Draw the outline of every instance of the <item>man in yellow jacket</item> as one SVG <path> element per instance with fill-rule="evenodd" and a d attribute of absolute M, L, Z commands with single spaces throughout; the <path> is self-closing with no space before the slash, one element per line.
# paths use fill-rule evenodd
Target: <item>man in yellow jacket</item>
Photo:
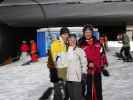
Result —
<path fill-rule="evenodd" d="M 67 80 L 66 79 L 66 69 L 67 71 L 66 67 L 67 67 L 65 63 L 64 64 L 65 54 L 67 50 L 67 40 L 69 36 L 69 29 L 65 27 L 64 27 L 62 28 L 61 28 L 60 32 L 60 36 L 58 40 L 54 40 L 51 45 L 51 49 L 50 49 L 53 61 L 55 64 L 55 66 L 57 70 L 57 74 L 59 79 Z M 60 63 L 57 63 L 58 62 Z"/>

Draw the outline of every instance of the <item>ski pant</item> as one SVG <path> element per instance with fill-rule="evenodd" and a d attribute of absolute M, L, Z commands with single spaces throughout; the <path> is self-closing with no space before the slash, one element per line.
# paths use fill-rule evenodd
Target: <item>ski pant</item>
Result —
<path fill-rule="evenodd" d="M 132 60 L 132 57 L 130 53 L 130 47 L 122 47 L 121 51 L 120 52 L 120 53 L 124 59 L 124 60 Z M 124 51 L 124 55 L 123 57 L 123 53 Z M 126 58 L 124 58 L 124 57 L 125 57 Z"/>
<path fill-rule="evenodd" d="M 55 68 L 51 68 L 49 69 L 50 73 L 50 78 L 51 82 L 56 83 L 59 81 L 57 73 L 57 69 Z"/>
<path fill-rule="evenodd" d="M 122 58 L 124 58 L 123 54 L 124 48 L 123 46 L 120 51 L 120 54 Z"/>
<path fill-rule="evenodd" d="M 65 80 L 66 72 L 66 68 L 60 69 L 54 68 L 50 68 L 50 78 L 52 83 L 53 81 L 54 85 L 54 100 L 68 100 L 68 95 L 66 87 L 66 81 L 62 79 L 64 78 Z"/>
<path fill-rule="evenodd" d="M 65 94 L 66 90 L 65 85 L 63 81 L 58 81 L 60 82 L 54 83 L 54 100 L 65 100 L 65 96 L 67 96 Z"/>
<path fill-rule="evenodd" d="M 132 59 L 132 57 L 130 53 L 130 47 L 126 47 L 125 49 L 125 53 L 127 60 L 128 60 Z"/>
<path fill-rule="evenodd" d="M 81 82 L 67 81 L 67 85 L 66 83 L 69 99 L 70 97 L 70 100 L 83 100 L 83 97 L 81 93 Z"/>
<path fill-rule="evenodd" d="M 94 82 L 96 93 L 96 97 L 97 99 L 95 100 L 103 100 L 102 91 L 102 82 L 101 73 L 94 75 L 94 76 L 93 80 L 94 78 Z M 85 100 L 92 100 L 92 75 L 87 75 L 87 94 L 85 98 L 87 99 Z"/>

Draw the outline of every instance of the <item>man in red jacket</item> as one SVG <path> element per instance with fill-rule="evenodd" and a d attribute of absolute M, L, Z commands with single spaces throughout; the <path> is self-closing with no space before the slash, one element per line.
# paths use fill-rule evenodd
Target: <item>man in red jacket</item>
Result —
<path fill-rule="evenodd" d="M 86 55 L 88 62 L 88 67 L 87 82 L 87 94 L 85 98 L 87 100 L 103 100 L 102 93 L 102 82 L 101 78 L 102 80 L 101 75 L 102 70 L 101 61 L 102 61 L 101 56 L 101 47 L 102 49 L 100 42 L 98 41 L 94 38 L 92 32 L 93 34 L 93 27 L 88 25 L 86 25 L 83 29 L 83 37 L 84 38 L 80 39 L 80 44 L 79 44 L 81 48 L 83 48 L 86 54 Z"/>

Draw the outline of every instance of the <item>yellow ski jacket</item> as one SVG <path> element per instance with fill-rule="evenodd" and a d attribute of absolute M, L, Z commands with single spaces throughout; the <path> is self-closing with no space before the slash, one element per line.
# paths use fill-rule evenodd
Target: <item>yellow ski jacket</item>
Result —
<path fill-rule="evenodd" d="M 61 53 L 62 54 L 66 52 L 66 46 L 64 42 L 60 36 L 60 39 L 58 40 L 54 40 L 51 45 L 51 52 L 53 61 L 56 62 L 57 55 L 58 57 Z"/>

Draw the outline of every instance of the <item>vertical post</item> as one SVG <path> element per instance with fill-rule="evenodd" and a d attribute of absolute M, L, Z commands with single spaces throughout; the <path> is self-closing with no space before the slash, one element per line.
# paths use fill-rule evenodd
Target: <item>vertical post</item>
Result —
<path fill-rule="evenodd" d="M 45 36 L 45 32 L 38 32 L 37 35 L 37 43 L 39 55 L 40 57 L 44 57 L 47 56 L 46 49 L 46 43 Z"/>

